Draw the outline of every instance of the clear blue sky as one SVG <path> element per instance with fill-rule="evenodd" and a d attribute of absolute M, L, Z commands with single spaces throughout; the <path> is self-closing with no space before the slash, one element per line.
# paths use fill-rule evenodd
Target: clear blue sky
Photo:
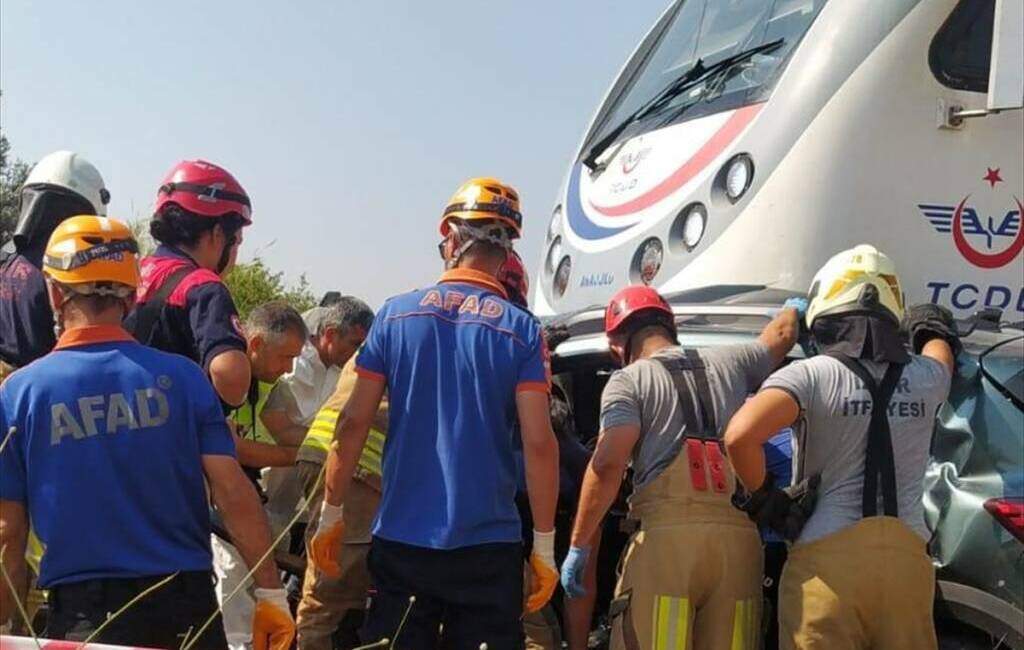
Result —
<path fill-rule="evenodd" d="M 110 215 L 126 218 L 148 217 L 155 191 L 165 171 L 178 159 L 202 157 L 229 167 L 247 188 L 254 202 L 254 226 L 247 230 L 242 258 L 258 254 L 292 281 L 304 272 L 318 293 L 331 288 L 362 296 L 378 306 L 387 296 L 430 283 L 439 272 L 436 223 L 450 193 L 468 176 L 495 175 L 518 187 L 524 200 L 525 237 L 519 248 L 532 271 L 537 267 L 543 237 L 563 174 L 590 117 L 625 60 L 669 0 L 513 0 L 508 2 L 399 0 L 177 2 L 2 0 L 0 12 L 0 81 L 3 127 L 15 155 L 31 162 L 54 149 L 76 149 L 98 165 L 113 195 Z"/>

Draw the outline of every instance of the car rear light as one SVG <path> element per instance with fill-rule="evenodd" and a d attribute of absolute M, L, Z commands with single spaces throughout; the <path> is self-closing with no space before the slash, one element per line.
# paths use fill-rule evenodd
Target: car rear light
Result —
<path fill-rule="evenodd" d="M 1024 497 L 1005 497 L 988 499 L 983 506 L 999 523 L 1016 537 L 1019 541 L 1024 542 Z"/>

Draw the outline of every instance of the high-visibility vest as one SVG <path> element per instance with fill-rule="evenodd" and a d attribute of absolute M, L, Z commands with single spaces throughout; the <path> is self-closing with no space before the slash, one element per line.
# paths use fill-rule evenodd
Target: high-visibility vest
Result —
<path fill-rule="evenodd" d="M 340 410 L 324 406 L 317 414 L 302 444 L 306 450 L 318 452 L 325 458 L 330 449 L 337 423 L 340 416 Z M 382 475 L 381 463 L 385 438 L 385 434 L 371 427 L 366 443 L 363 448 L 358 465 L 362 469 L 378 476 Z"/>
<path fill-rule="evenodd" d="M 275 384 L 259 381 L 256 391 L 250 391 L 246 401 L 240 407 L 233 411 L 231 417 L 237 426 L 241 437 L 270 444 L 276 444 L 276 441 L 266 428 L 259 416 Z M 255 420 L 255 427 L 252 425 Z"/>
<path fill-rule="evenodd" d="M 333 441 L 334 434 L 341 412 L 353 389 L 357 378 L 355 371 L 355 361 L 353 357 L 346 365 L 339 376 L 334 393 L 323 405 L 315 417 L 298 452 L 298 459 L 324 463 Z M 382 475 L 382 455 L 387 432 L 375 428 L 371 428 L 358 463 L 359 468 L 378 477 Z M 386 416 L 388 408 L 386 395 L 378 409 L 378 415 Z"/>

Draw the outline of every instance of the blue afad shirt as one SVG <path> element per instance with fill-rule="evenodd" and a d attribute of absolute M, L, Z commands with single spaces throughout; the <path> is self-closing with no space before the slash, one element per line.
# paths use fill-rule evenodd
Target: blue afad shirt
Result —
<path fill-rule="evenodd" d="M 549 391 L 548 357 L 538 322 L 531 314 L 507 301 L 503 288 L 491 276 L 470 270 L 448 271 L 437 285 L 390 299 L 378 314 L 356 362 L 359 375 L 386 382 L 391 407 L 388 434 L 383 453 L 383 493 L 373 533 L 387 540 L 438 550 L 498 542 L 520 542 L 520 523 L 514 500 L 517 482 L 513 443 L 517 390 Z"/>
<path fill-rule="evenodd" d="M 210 526 L 201 455 L 234 455 L 234 444 L 211 385 L 195 362 L 138 344 L 117 327 L 88 327 L 65 332 L 53 352 L 9 376 L 0 389 L 0 432 L 16 427 L 0 457 L 0 499 L 26 503 L 31 525 L 46 548 L 38 584 L 44 587 L 93 579 L 156 576 L 181 571 L 203 571 L 211 569 Z"/>

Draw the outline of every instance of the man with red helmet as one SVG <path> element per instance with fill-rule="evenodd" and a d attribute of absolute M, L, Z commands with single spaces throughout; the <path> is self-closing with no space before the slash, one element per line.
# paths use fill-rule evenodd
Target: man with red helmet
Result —
<path fill-rule="evenodd" d="M 141 281 L 137 297 L 137 307 L 126 321 L 126 327 L 140 341 L 163 350 L 181 354 L 196 362 L 205 370 L 222 401 L 236 407 L 245 401 L 251 380 L 250 366 L 235 304 L 221 278 L 234 265 L 244 226 L 251 225 L 251 202 L 244 188 L 225 168 L 202 160 L 180 162 L 174 166 L 159 188 L 150 229 L 151 235 L 159 244 L 154 254 L 141 260 Z"/>
<path fill-rule="evenodd" d="M 627 549 L 613 605 L 612 649 L 629 650 L 682 647 L 711 650 L 727 647 L 753 650 L 759 643 L 758 623 L 761 594 L 761 548 L 759 534 L 753 523 L 730 503 L 736 481 L 721 450 L 720 433 L 726 422 L 793 346 L 798 334 L 797 309 L 785 308 L 765 327 L 756 343 L 698 350 L 680 348 L 672 307 L 651 287 L 631 285 L 618 293 L 607 306 L 605 327 L 612 356 L 624 367 L 612 375 L 602 394 L 600 438 L 585 476 L 568 557 L 562 566 L 562 583 L 569 597 L 583 596 L 582 574 L 589 552 L 587 544 L 617 495 L 627 466 L 632 464 L 634 485 L 630 503 L 630 518 L 640 524 Z"/>

